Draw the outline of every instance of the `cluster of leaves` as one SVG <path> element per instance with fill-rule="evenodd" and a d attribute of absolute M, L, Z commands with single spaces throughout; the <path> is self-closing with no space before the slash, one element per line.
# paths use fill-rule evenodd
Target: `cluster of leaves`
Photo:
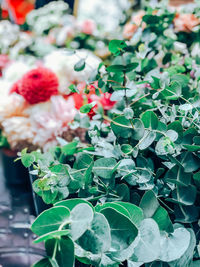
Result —
<path fill-rule="evenodd" d="M 121 201 L 103 204 L 99 204 L 94 207 L 88 202 L 82 199 L 73 199 L 62 201 L 57 203 L 51 208 L 41 213 L 32 226 L 32 231 L 39 236 L 34 242 L 45 242 L 47 257 L 35 264 L 34 267 L 47 266 L 73 267 L 75 262 L 75 257 L 81 263 L 104 267 L 109 266 L 119 266 L 120 263 L 127 261 L 128 266 L 140 266 L 144 263 L 155 261 L 159 264 L 162 262 L 168 262 L 169 266 L 183 266 L 182 263 L 187 264 L 190 262 L 196 242 L 195 236 L 193 230 L 184 228 L 179 224 L 172 224 L 165 209 L 160 206 L 153 192 L 149 190 L 143 197 L 140 203 L 139 207 L 133 204 Z"/>
<path fill-rule="evenodd" d="M 109 49 L 114 58 L 110 65 L 100 64 L 96 78 L 98 85 L 97 91 L 107 92 L 111 94 L 111 100 L 117 102 L 115 107 L 106 113 L 100 108 L 90 122 L 87 144 L 81 144 L 77 141 L 54 148 L 47 153 L 21 151 L 21 162 L 27 167 L 32 167 L 31 173 L 39 177 L 33 184 L 34 190 L 42 197 L 45 202 L 55 206 L 40 215 L 33 224 L 32 229 L 36 234 L 40 236 L 36 242 L 45 241 L 48 257 L 35 265 L 38 266 L 73 266 L 75 257 L 79 262 L 96 266 L 118 266 L 122 265 L 131 267 L 142 266 L 171 266 L 194 267 L 199 265 L 199 245 L 200 233 L 199 228 L 200 160 L 200 60 L 198 56 L 194 58 L 190 53 L 183 57 L 180 53 L 173 53 L 162 67 L 151 55 L 152 50 L 147 48 L 143 42 L 138 46 L 131 45 L 123 40 L 112 40 L 109 45 Z M 166 31 L 158 21 L 147 15 L 142 19 L 149 20 L 149 29 L 159 35 L 158 31 Z M 94 106 L 94 102 L 81 107 L 81 112 L 88 113 Z M 78 71 L 84 68 L 84 61 L 74 67 Z M 163 39 L 158 38 L 159 42 L 164 43 Z"/>

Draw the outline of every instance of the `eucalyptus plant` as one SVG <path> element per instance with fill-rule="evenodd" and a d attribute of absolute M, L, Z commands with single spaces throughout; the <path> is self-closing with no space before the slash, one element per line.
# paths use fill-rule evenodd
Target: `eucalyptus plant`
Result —
<path fill-rule="evenodd" d="M 34 191 L 39 194 L 45 202 L 54 206 L 40 214 L 32 226 L 33 232 L 39 236 L 35 242 L 45 241 L 47 257 L 34 266 L 74 266 L 75 258 L 80 262 L 94 266 L 118 266 L 122 264 L 130 266 L 199 266 L 199 196 L 200 174 L 200 146 L 199 69 L 199 58 L 184 58 L 180 67 L 173 63 L 168 67 L 160 69 L 155 60 L 141 57 L 141 46 L 135 52 L 132 46 L 121 40 L 114 40 L 109 43 L 109 48 L 114 57 L 113 63 L 108 66 L 100 64 L 96 78 L 98 82 L 97 91 L 112 93 L 111 100 L 116 102 L 115 107 L 105 114 L 100 106 L 90 123 L 87 138 L 84 144 L 75 139 L 71 144 L 60 139 L 61 146 L 53 148 L 47 153 L 22 151 L 20 156 L 23 164 L 27 167 L 33 166 L 31 172 L 39 177 L 33 184 Z M 86 114 L 94 109 L 94 103 L 88 103 L 81 107 L 80 111 Z M 77 127 L 80 119 L 73 122 Z M 73 90 L 79 90 L 73 86 Z"/>

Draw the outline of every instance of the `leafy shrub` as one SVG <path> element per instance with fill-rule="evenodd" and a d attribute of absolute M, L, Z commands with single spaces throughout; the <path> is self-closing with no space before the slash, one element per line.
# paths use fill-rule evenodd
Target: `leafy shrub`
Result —
<path fill-rule="evenodd" d="M 199 265 L 199 208 L 200 164 L 200 107 L 199 103 L 200 95 L 200 65 L 198 57 L 193 57 L 189 49 L 185 56 L 173 51 L 173 45 L 169 47 L 170 56 L 162 61 L 161 66 L 151 53 L 155 48 L 156 43 L 147 42 L 134 46 L 122 40 L 112 40 L 109 45 L 109 49 L 113 56 L 113 60 L 109 66 L 100 64 L 97 75 L 98 85 L 96 90 L 111 94 L 111 101 L 117 101 L 116 106 L 105 114 L 100 107 L 91 121 L 86 144 L 82 144 L 77 141 L 54 148 L 49 152 L 43 154 L 36 152 L 28 153 L 24 150 L 21 154 L 21 160 L 26 167 L 33 166 L 31 173 L 39 176 L 33 185 L 34 190 L 41 196 L 46 203 L 54 204 L 54 207 L 43 212 L 33 224 L 32 229 L 39 237 L 36 242 L 45 241 L 48 257 L 34 266 L 74 266 L 74 257 L 80 262 L 97 266 L 118 266 L 122 263 L 130 267 L 141 266 L 150 266 L 191 267 Z M 159 31 L 159 25 L 154 18 L 146 16 L 144 20 L 155 26 L 149 25 L 150 31 Z M 80 107 L 84 113 L 88 113 L 94 108 L 93 104 Z"/>

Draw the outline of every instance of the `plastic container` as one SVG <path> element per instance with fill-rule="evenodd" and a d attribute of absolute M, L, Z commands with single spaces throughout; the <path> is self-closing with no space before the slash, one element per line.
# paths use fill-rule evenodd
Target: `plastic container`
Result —
<path fill-rule="evenodd" d="M 31 188 L 30 183 L 28 169 L 27 169 L 22 165 L 21 161 L 14 162 L 17 157 L 16 153 L 12 152 L 12 151 L 7 149 L 3 149 L 2 152 L 2 163 L 3 173 L 5 177 L 6 182 L 6 186 L 7 184 L 8 188 L 13 187 L 19 187 L 25 191 L 27 192 L 31 192 Z"/>

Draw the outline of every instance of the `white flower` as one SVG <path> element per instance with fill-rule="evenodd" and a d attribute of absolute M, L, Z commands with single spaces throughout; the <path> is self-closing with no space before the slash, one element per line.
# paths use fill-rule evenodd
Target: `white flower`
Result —
<path fill-rule="evenodd" d="M 48 55 L 44 58 L 44 62 L 45 66 L 53 70 L 57 76 L 59 80 L 59 89 L 61 93 L 69 93 L 68 86 L 73 82 L 79 82 L 86 81 L 94 72 L 97 68 L 101 61 L 100 59 L 91 52 L 86 50 L 78 50 L 74 53 L 68 53 L 70 52 L 62 49 L 61 49 L 54 51 Z M 78 72 L 74 70 L 74 65 L 81 59 L 85 59 L 86 66 L 83 70 Z"/>
<path fill-rule="evenodd" d="M 2 124 L 3 128 L 4 135 L 6 136 L 11 147 L 12 148 L 16 146 L 19 142 L 24 141 L 31 143 L 32 143 L 34 136 L 34 134 L 32 130 L 30 118 L 21 117 L 17 116 L 18 117 L 12 117 L 5 120 L 4 120 Z"/>
<path fill-rule="evenodd" d="M 10 82 L 11 83 L 13 83 L 20 79 L 24 74 L 32 68 L 32 67 L 28 65 L 22 61 L 15 61 L 12 63 L 7 67 L 3 70 L 3 75 L 4 79 Z"/>
<path fill-rule="evenodd" d="M 191 54 L 193 58 L 194 56 L 194 58 L 200 55 L 200 44 L 198 43 L 194 43 L 192 47 L 192 49 Z"/>
<path fill-rule="evenodd" d="M 174 51 L 177 52 L 184 54 L 186 54 L 188 52 L 187 49 L 187 45 L 186 44 L 181 42 L 175 41 L 174 44 Z"/>
<path fill-rule="evenodd" d="M 0 123 L 3 123 L 8 118 L 10 118 L 14 116 L 24 116 L 24 109 L 26 108 L 26 104 L 24 99 L 22 96 L 15 94 L 10 95 L 6 94 L 5 95 L 1 95 L 0 100 Z"/>

